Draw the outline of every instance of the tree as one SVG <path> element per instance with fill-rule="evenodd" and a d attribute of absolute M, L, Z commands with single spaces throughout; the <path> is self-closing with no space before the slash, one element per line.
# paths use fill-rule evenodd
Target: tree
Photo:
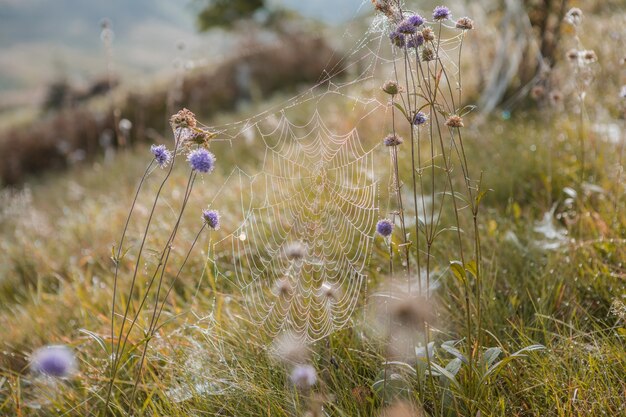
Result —
<path fill-rule="evenodd" d="M 201 7 L 197 18 L 199 29 L 203 31 L 216 27 L 231 28 L 235 22 L 239 20 L 252 18 L 256 12 L 266 8 L 265 0 L 200 0 Z"/>

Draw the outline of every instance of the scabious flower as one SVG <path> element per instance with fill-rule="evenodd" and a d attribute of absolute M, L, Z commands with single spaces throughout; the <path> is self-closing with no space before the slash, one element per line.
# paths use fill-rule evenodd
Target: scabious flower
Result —
<path fill-rule="evenodd" d="M 202 218 L 205 223 L 211 228 L 217 231 L 220 227 L 220 216 L 218 211 L 216 210 L 208 210 L 208 209 L 202 211 Z"/>
<path fill-rule="evenodd" d="M 468 17 L 461 17 L 463 18 L 459 18 L 456 22 L 456 28 L 463 30 L 470 30 L 474 29 L 474 22 Z"/>
<path fill-rule="evenodd" d="M 205 149 L 201 148 L 193 151 L 189 153 L 187 159 L 192 169 L 200 172 L 205 173 L 211 172 L 214 168 L 216 158 L 213 154 Z"/>
<path fill-rule="evenodd" d="M 435 35 L 431 27 L 425 27 L 421 32 L 424 39 L 424 40 L 428 42 L 436 40 L 435 39 Z"/>
<path fill-rule="evenodd" d="M 416 26 L 412 24 L 412 23 L 405 19 L 397 26 L 396 31 L 397 32 L 401 34 L 408 35 L 413 34 L 417 31 Z"/>
<path fill-rule="evenodd" d="M 301 389 L 307 389 L 313 386 L 317 381 L 317 377 L 316 372 L 314 367 L 310 365 L 298 365 L 294 367 L 294 368 L 290 376 L 292 383 L 297 387 Z"/>
<path fill-rule="evenodd" d="M 32 354 L 30 366 L 35 371 L 52 377 L 61 378 L 65 378 L 69 377 L 77 371 L 77 364 L 74 354 L 71 349 L 63 345 L 51 345 L 40 348 Z"/>
<path fill-rule="evenodd" d="M 452 115 L 447 119 L 445 124 L 450 127 L 455 128 L 465 127 L 464 126 L 463 121 L 461 117 L 457 115 Z"/>
<path fill-rule="evenodd" d="M 383 144 L 388 147 L 392 147 L 397 146 L 403 143 L 404 141 L 402 137 L 394 133 L 387 135 L 383 140 Z"/>
<path fill-rule="evenodd" d="M 428 118 L 428 116 L 424 113 L 420 111 L 414 115 L 412 122 L 412 124 L 418 126 L 423 124 L 427 122 Z"/>
<path fill-rule="evenodd" d="M 415 14 L 410 16 L 406 19 L 407 22 L 416 27 L 417 27 L 421 26 L 424 22 L 424 19 L 419 15 Z"/>
<path fill-rule="evenodd" d="M 391 32 L 389 36 L 392 43 L 394 45 L 400 48 L 404 47 L 405 45 L 405 37 L 406 36 L 401 33 L 394 31 L 395 32 Z"/>
<path fill-rule="evenodd" d="M 163 145 L 151 145 L 151 151 L 154 156 L 154 158 L 158 165 L 162 168 L 166 167 L 170 163 L 172 159 L 172 155 L 170 151 Z"/>
<path fill-rule="evenodd" d="M 381 236 L 386 237 L 390 236 L 392 234 L 394 225 L 393 224 L 389 219 L 383 219 L 378 222 L 376 226 L 376 230 Z"/>
<path fill-rule="evenodd" d="M 424 36 L 419 32 L 418 32 L 409 39 L 407 43 L 407 47 L 410 48 L 416 48 L 422 46 L 424 42 Z"/>
<path fill-rule="evenodd" d="M 443 6 L 436 6 L 433 12 L 433 19 L 437 21 L 447 20 L 451 17 L 451 13 L 449 9 L 447 7 Z"/>

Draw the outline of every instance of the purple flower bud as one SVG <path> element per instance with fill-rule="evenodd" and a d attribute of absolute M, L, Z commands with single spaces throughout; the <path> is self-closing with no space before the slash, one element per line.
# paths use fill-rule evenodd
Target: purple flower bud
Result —
<path fill-rule="evenodd" d="M 210 152 L 205 149 L 201 148 L 193 151 L 189 154 L 187 159 L 192 169 L 200 172 L 205 173 L 211 172 L 214 168 L 215 163 L 216 159 L 214 155 Z"/>
<path fill-rule="evenodd" d="M 394 45 L 400 48 L 404 47 L 405 45 L 405 35 L 402 34 L 395 31 L 389 34 L 389 36 L 392 43 Z"/>
<path fill-rule="evenodd" d="M 418 27 L 420 26 L 424 23 L 424 19 L 419 15 L 412 15 L 407 18 L 407 22 L 416 27 Z"/>
<path fill-rule="evenodd" d="M 433 19 L 437 21 L 440 21 L 449 19 L 451 15 L 451 13 L 448 7 L 442 6 L 436 6 L 433 12 Z"/>
<path fill-rule="evenodd" d="M 428 116 L 424 113 L 420 111 L 421 112 L 418 112 L 414 115 L 412 123 L 417 126 L 420 125 L 424 124 L 428 120 Z"/>
<path fill-rule="evenodd" d="M 383 219 L 378 222 L 376 226 L 376 230 L 381 236 L 386 237 L 390 236 L 392 234 L 394 225 L 391 221 L 387 219 Z"/>
<path fill-rule="evenodd" d="M 31 357 L 31 368 L 35 371 L 52 377 L 63 378 L 67 378 L 76 372 L 77 366 L 75 357 L 71 349 L 62 345 L 50 345 L 39 349 L 34 352 Z"/>
<path fill-rule="evenodd" d="M 170 151 L 166 149 L 165 145 L 151 145 L 151 151 L 158 165 L 163 168 L 171 161 L 172 155 Z"/>
<path fill-rule="evenodd" d="M 297 365 L 293 370 L 290 376 L 292 383 L 297 387 L 301 389 L 307 389 L 313 386 L 317 382 L 317 378 L 315 368 L 310 365 Z"/>
<path fill-rule="evenodd" d="M 205 223 L 210 227 L 215 230 L 218 230 L 220 226 L 220 216 L 218 211 L 214 210 L 203 210 L 202 215 L 202 217 Z"/>
<path fill-rule="evenodd" d="M 403 20 L 397 27 L 396 30 L 397 33 L 408 35 L 413 34 L 417 31 L 416 26 L 411 23 L 407 20 Z"/>
<path fill-rule="evenodd" d="M 416 48 L 422 46 L 424 43 L 424 37 L 421 33 L 417 33 L 411 37 L 408 41 L 407 44 L 407 48 Z"/>

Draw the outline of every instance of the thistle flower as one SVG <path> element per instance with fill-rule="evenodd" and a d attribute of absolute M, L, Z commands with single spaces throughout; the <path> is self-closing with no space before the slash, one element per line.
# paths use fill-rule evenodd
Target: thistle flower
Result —
<path fill-rule="evenodd" d="M 424 42 L 424 38 L 422 34 L 418 32 L 409 39 L 407 43 L 407 47 L 410 48 L 416 48 L 422 46 Z"/>
<path fill-rule="evenodd" d="M 418 126 L 423 124 L 427 122 L 428 118 L 428 116 L 424 113 L 420 111 L 416 113 L 415 114 L 412 121 L 412 123 L 413 125 Z"/>
<path fill-rule="evenodd" d="M 406 20 L 407 22 L 416 27 L 418 27 L 422 25 L 426 21 L 419 15 L 417 14 L 409 16 Z"/>
<path fill-rule="evenodd" d="M 405 35 L 402 34 L 394 31 L 395 32 L 391 32 L 389 36 L 392 43 L 394 45 L 397 47 L 401 48 L 405 46 Z"/>
<path fill-rule="evenodd" d="M 464 127 L 463 121 L 461 117 L 457 115 L 452 115 L 447 119 L 445 124 L 450 127 L 453 128 L 459 128 Z"/>
<path fill-rule="evenodd" d="M 196 123 L 195 114 L 189 110 L 184 108 L 170 117 L 170 124 L 173 130 L 175 130 L 178 128 L 192 128 L 192 129 L 196 127 Z"/>
<path fill-rule="evenodd" d="M 440 21 L 449 19 L 451 17 L 451 13 L 449 9 L 447 7 L 443 6 L 436 6 L 433 12 L 433 19 L 436 21 Z"/>
<path fill-rule="evenodd" d="M 424 39 L 424 40 L 428 42 L 433 41 L 435 40 L 435 36 L 434 31 L 429 27 L 425 27 L 421 32 Z"/>
<path fill-rule="evenodd" d="M 392 147 L 397 146 L 403 143 L 404 139 L 400 136 L 394 133 L 387 135 L 383 140 L 383 144 L 388 147 Z"/>
<path fill-rule="evenodd" d="M 394 225 L 393 224 L 389 219 L 383 219 L 377 222 L 376 229 L 377 233 L 384 237 L 388 237 L 392 234 Z"/>
<path fill-rule="evenodd" d="M 170 151 L 166 149 L 165 145 L 156 145 L 152 144 L 151 147 L 151 151 L 154 156 L 154 158 L 158 165 L 162 168 L 166 167 L 172 159 L 172 155 Z"/>
<path fill-rule="evenodd" d="M 308 389 L 314 385 L 317 381 L 317 377 L 316 372 L 314 367 L 310 365 L 297 365 L 291 373 L 290 378 L 293 384 L 297 387 L 304 390 Z"/>
<path fill-rule="evenodd" d="M 396 81 L 390 80 L 385 82 L 381 88 L 384 92 L 388 94 L 393 96 L 397 94 L 401 91 L 401 88 Z"/>
<path fill-rule="evenodd" d="M 417 30 L 415 25 L 414 25 L 406 19 L 405 19 L 397 26 L 396 31 L 398 33 L 406 35 L 414 34 Z"/>
<path fill-rule="evenodd" d="M 463 18 L 459 18 L 456 22 L 456 28 L 463 30 L 470 30 L 474 29 L 474 24 L 473 20 L 468 17 L 461 17 Z"/>
<path fill-rule="evenodd" d="M 435 58 L 435 53 L 433 49 L 429 47 L 425 47 L 422 51 L 421 57 L 422 61 L 426 62 L 433 61 Z"/>
<path fill-rule="evenodd" d="M 77 364 L 74 354 L 71 349 L 63 345 L 50 345 L 37 350 L 32 354 L 30 366 L 35 371 L 52 377 L 61 378 L 67 378 L 77 371 Z"/>
<path fill-rule="evenodd" d="M 214 168 L 215 163 L 216 159 L 214 155 L 210 152 L 203 148 L 199 148 L 189 153 L 187 159 L 192 169 L 200 172 L 205 173 L 211 172 Z"/>
<path fill-rule="evenodd" d="M 215 230 L 219 230 L 220 226 L 220 216 L 218 211 L 216 210 L 208 210 L 208 209 L 202 211 L 202 218 L 206 225 Z"/>

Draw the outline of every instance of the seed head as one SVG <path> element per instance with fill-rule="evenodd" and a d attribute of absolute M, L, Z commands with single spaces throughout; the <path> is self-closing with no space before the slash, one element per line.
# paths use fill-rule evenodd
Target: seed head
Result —
<path fill-rule="evenodd" d="M 166 167 L 172 159 L 172 155 L 170 151 L 166 149 L 165 145 L 151 145 L 151 151 L 154 156 L 154 158 L 158 165 L 162 168 Z"/>
<path fill-rule="evenodd" d="M 433 19 L 436 21 L 441 21 L 449 19 L 451 17 L 451 13 L 449 9 L 447 7 L 443 6 L 436 6 L 433 12 Z"/>
<path fill-rule="evenodd" d="M 290 378 L 292 382 L 296 387 L 301 389 L 306 390 L 310 388 L 317 383 L 317 377 L 316 372 L 314 367 L 310 365 L 298 365 L 293 368 Z"/>
<path fill-rule="evenodd" d="M 206 225 L 215 230 L 219 230 L 220 226 L 220 216 L 218 211 L 216 210 L 210 210 L 206 209 L 208 210 L 203 210 L 202 214 L 202 218 Z"/>
<path fill-rule="evenodd" d="M 397 146 L 403 143 L 404 139 L 400 136 L 396 134 L 393 133 L 388 135 L 383 139 L 383 144 L 388 147 L 392 147 Z"/>
<path fill-rule="evenodd" d="M 435 36 L 434 31 L 429 27 L 425 27 L 421 32 L 423 37 L 426 42 L 434 41 L 435 40 Z"/>
<path fill-rule="evenodd" d="M 377 223 L 376 228 L 377 233 L 384 237 L 388 237 L 392 234 L 394 225 L 393 224 L 389 219 L 382 219 Z"/>
<path fill-rule="evenodd" d="M 447 119 L 445 124 L 450 127 L 455 128 L 459 128 L 464 127 L 463 121 L 461 117 L 457 115 L 452 115 Z"/>
<path fill-rule="evenodd" d="M 61 378 L 65 378 L 69 377 L 77 371 L 77 364 L 74 354 L 71 349 L 63 345 L 50 345 L 37 350 L 32 354 L 30 366 L 35 371 L 52 377 Z"/>
<path fill-rule="evenodd" d="M 194 113 L 184 107 L 182 110 L 171 116 L 170 120 L 170 124 L 173 130 L 175 130 L 180 127 L 187 128 L 192 128 L 192 129 L 196 127 L 196 121 Z"/>
<path fill-rule="evenodd" d="M 470 30 L 474 29 L 474 24 L 473 20 L 468 17 L 461 17 L 463 18 L 459 18 L 456 22 L 456 28 L 463 30 Z"/>
<path fill-rule="evenodd" d="M 381 88 L 386 93 L 393 96 L 401 92 L 401 88 L 397 82 L 392 80 L 390 80 L 385 82 Z"/>
<path fill-rule="evenodd" d="M 418 126 L 423 124 L 427 122 L 428 118 L 428 116 L 424 113 L 420 111 L 414 115 L 412 122 L 413 125 Z"/>
<path fill-rule="evenodd" d="M 214 168 L 215 163 L 216 159 L 214 155 L 210 152 L 203 148 L 199 148 L 189 153 L 187 159 L 192 169 L 198 171 L 202 173 L 207 173 L 211 172 Z"/>
<path fill-rule="evenodd" d="M 426 62 L 433 61 L 435 58 L 435 53 L 433 49 L 429 47 L 425 47 L 422 51 L 421 57 L 422 61 Z"/>

